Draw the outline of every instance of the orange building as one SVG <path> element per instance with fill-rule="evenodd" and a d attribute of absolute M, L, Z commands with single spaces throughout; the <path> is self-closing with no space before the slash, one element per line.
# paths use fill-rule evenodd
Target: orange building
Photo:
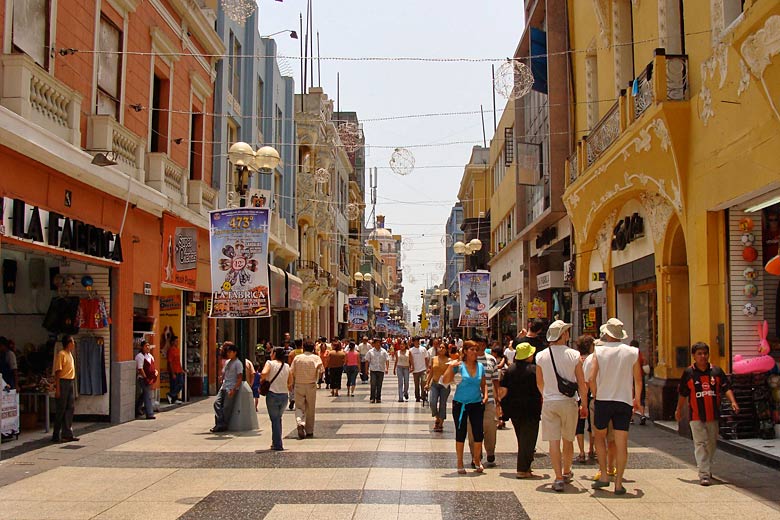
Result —
<path fill-rule="evenodd" d="M 216 208 L 217 192 L 213 185 L 211 156 L 213 91 L 216 59 L 202 57 L 224 55 L 224 47 L 213 28 L 216 15 L 210 8 L 193 9 L 188 0 L 101 0 L 41 1 L 0 0 L 2 43 L 0 81 L 0 255 L 5 297 L 0 305 L 0 334 L 13 339 L 28 371 L 21 375 L 22 390 L 31 390 L 51 371 L 52 357 L 64 334 L 75 334 L 79 361 L 77 415 L 110 417 L 113 422 L 132 420 L 135 412 L 135 345 L 144 336 L 159 347 L 153 351 L 162 376 L 160 396 L 164 399 L 168 383 L 164 331 L 169 327 L 180 339 L 182 362 L 187 373 L 187 395 L 201 395 L 217 365 L 207 346 L 214 343 L 213 328 L 205 316 L 209 292 L 208 211 Z"/>

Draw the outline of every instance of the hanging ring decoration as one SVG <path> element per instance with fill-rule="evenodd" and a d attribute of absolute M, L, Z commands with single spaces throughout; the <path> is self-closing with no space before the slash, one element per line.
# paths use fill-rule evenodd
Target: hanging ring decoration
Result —
<path fill-rule="evenodd" d="M 360 208 L 358 204 L 354 203 L 349 203 L 346 208 L 346 215 L 349 220 L 354 220 L 358 218 L 360 214 Z"/>
<path fill-rule="evenodd" d="M 247 19 L 253 15 L 257 8 L 256 0 L 221 0 L 221 5 L 227 17 L 240 25 L 244 25 Z"/>
<path fill-rule="evenodd" d="M 409 175 L 414 170 L 415 162 L 415 158 L 411 151 L 405 148 L 395 148 L 394 152 L 393 152 L 389 163 L 392 170 L 395 173 L 402 176 Z"/>
<path fill-rule="evenodd" d="M 412 250 L 414 246 L 414 242 L 409 238 L 405 238 L 404 240 L 403 238 L 401 245 L 402 245 L 402 249 L 407 250 Z"/>
<path fill-rule="evenodd" d="M 453 238 L 452 234 L 446 234 L 442 236 L 441 243 L 441 244 L 447 248 L 451 248 L 453 244 Z"/>
<path fill-rule="evenodd" d="M 494 83 L 494 90 L 503 97 L 509 100 L 516 100 L 521 98 L 528 94 L 532 89 L 534 82 L 534 78 L 529 66 L 519 60 L 508 59 L 496 72 Z"/>

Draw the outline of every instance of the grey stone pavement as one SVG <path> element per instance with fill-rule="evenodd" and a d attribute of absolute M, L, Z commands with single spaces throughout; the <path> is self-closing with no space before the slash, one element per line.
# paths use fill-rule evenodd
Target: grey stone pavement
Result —
<path fill-rule="evenodd" d="M 690 441 L 651 425 L 632 426 L 626 496 L 616 497 L 610 492 L 590 490 L 590 481 L 597 470 L 594 465 L 575 465 L 575 480 L 562 494 L 551 491 L 551 473 L 545 445 L 539 441 L 534 467 L 539 480 L 515 480 L 516 442 L 511 429 L 499 431 L 496 467 L 459 476 L 455 471 L 454 426 L 449 416 L 444 433 L 431 433 L 430 412 L 418 402 L 396 403 L 395 379 L 386 378 L 383 404 L 370 404 L 367 385 L 359 384 L 356 397 L 331 398 L 325 389 L 318 391 L 317 421 L 314 438 L 297 440 L 293 412 L 284 413 L 285 452 L 270 452 L 270 423 L 261 400 L 258 431 L 213 435 L 207 431 L 213 423 L 212 399 L 168 410 L 155 421 L 136 421 L 116 426 L 92 427 L 80 434 L 81 442 L 57 445 L 39 443 L 31 449 L 6 452 L 0 462 L 0 519 L 176 518 L 359 519 L 421 518 L 432 519 L 491 517 L 506 519 L 613 519 L 780 519 L 780 472 L 720 451 L 714 469 L 716 484 L 708 488 L 699 487 Z"/>

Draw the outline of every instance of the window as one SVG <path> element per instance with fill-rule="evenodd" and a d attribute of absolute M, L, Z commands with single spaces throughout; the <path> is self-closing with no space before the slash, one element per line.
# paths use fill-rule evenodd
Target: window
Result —
<path fill-rule="evenodd" d="M 628 82 L 634 79 L 634 57 L 633 32 L 633 13 L 631 0 L 617 0 L 613 2 L 613 8 L 614 32 L 613 37 L 614 53 L 616 97 L 618 97 L 621 90 L 627 88 Z"/>
<path fill-rule="evenodd" d="M 280 108 L 276 105 L 275 131 L 274 136 L 274 141 L 273 146 L 278 148 L 282 145 L 283 123 L 283 114 Z"/>
<path fill-rule="evenodd" d="M 191 124 L 190 147 L 190 180 L 203 180 L 203 163 L 204 139 L 203 114 L 197 112 L 197 108 L 193 106 L 191 110 Z"/>
<path fill-rule="evenodd" d="M 238 102 L 240 102 L 240 82 L 241 80 L 240 65 L 241 45 L 231 30 L 230 35 L 230 56 L 228 62 L 228 89 L 233 98 Z"/>
<path fill-rule="evenodd" d="M 13 0 L 12 42 L 14 51 L 27 54 L 39 65 L 44 68 L 48 67 L 50 19 L 50 0 Z"/>
<path fill-rule="evenodd" d="M 260 138 L 262 139 L 263 131 L 263 106 L 264 84 L 262 79 L 258 77 L 257 95 L 256 106 L 256 125 L 258 132 Z"/>
<path fill-rule="evenodd" d="M 504 163 L 506 167 L 510 167 L 514 160 L 514 146 L 513 127 L 505 128 L 504 145 Z"/>
<path fill-rule="evenodd" d="M 170 88 L 168 79 L 155 73 L 153 81 L 152 109 L 151 120 L 152 130 L 150 152 L 154 153 L 159 152 L 167 152 L 168 136 L 169 96 Z"/>
<path fill-rule="evenodd" d="M 122 33 L 110 20 L 101 15 L 98 39 L 98 48 L 99 52 L 97 60 L 97 89 L 95 113 L 99 115 L 109 115 L 118 120 L 120 112 L 121 69 Z"/>
<path fill-rule="evenodd" d="M 596 51 L 592 50 L 586 55 L 585 60 L 586 87 L 587 117 L 587 126 L 589 130 L 594 128 L 599 121 L 598 74 L 598 61 Z"/>

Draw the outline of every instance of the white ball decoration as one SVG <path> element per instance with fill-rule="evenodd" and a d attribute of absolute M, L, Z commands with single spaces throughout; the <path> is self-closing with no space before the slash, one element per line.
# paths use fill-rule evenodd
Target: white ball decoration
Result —
<path fill-rule="evenodd" d="M 413 171 L 415 164 L 415 158 L 411 151 L 405 148 L 395 148 L 389 163 L 392 170 L 395 173 L 402 176 L 408 175 Z"/>
<path fill-rule="evenodd" d="M 509 60 L 496 70 L 496 75 L 494 81 L 494 90 L 503 97 L 510 100 L 516 100 L 521 98 L 528 94 L 532 89 L 534 81 L 533 75 L 529 66 L 519 60 Z"/>

